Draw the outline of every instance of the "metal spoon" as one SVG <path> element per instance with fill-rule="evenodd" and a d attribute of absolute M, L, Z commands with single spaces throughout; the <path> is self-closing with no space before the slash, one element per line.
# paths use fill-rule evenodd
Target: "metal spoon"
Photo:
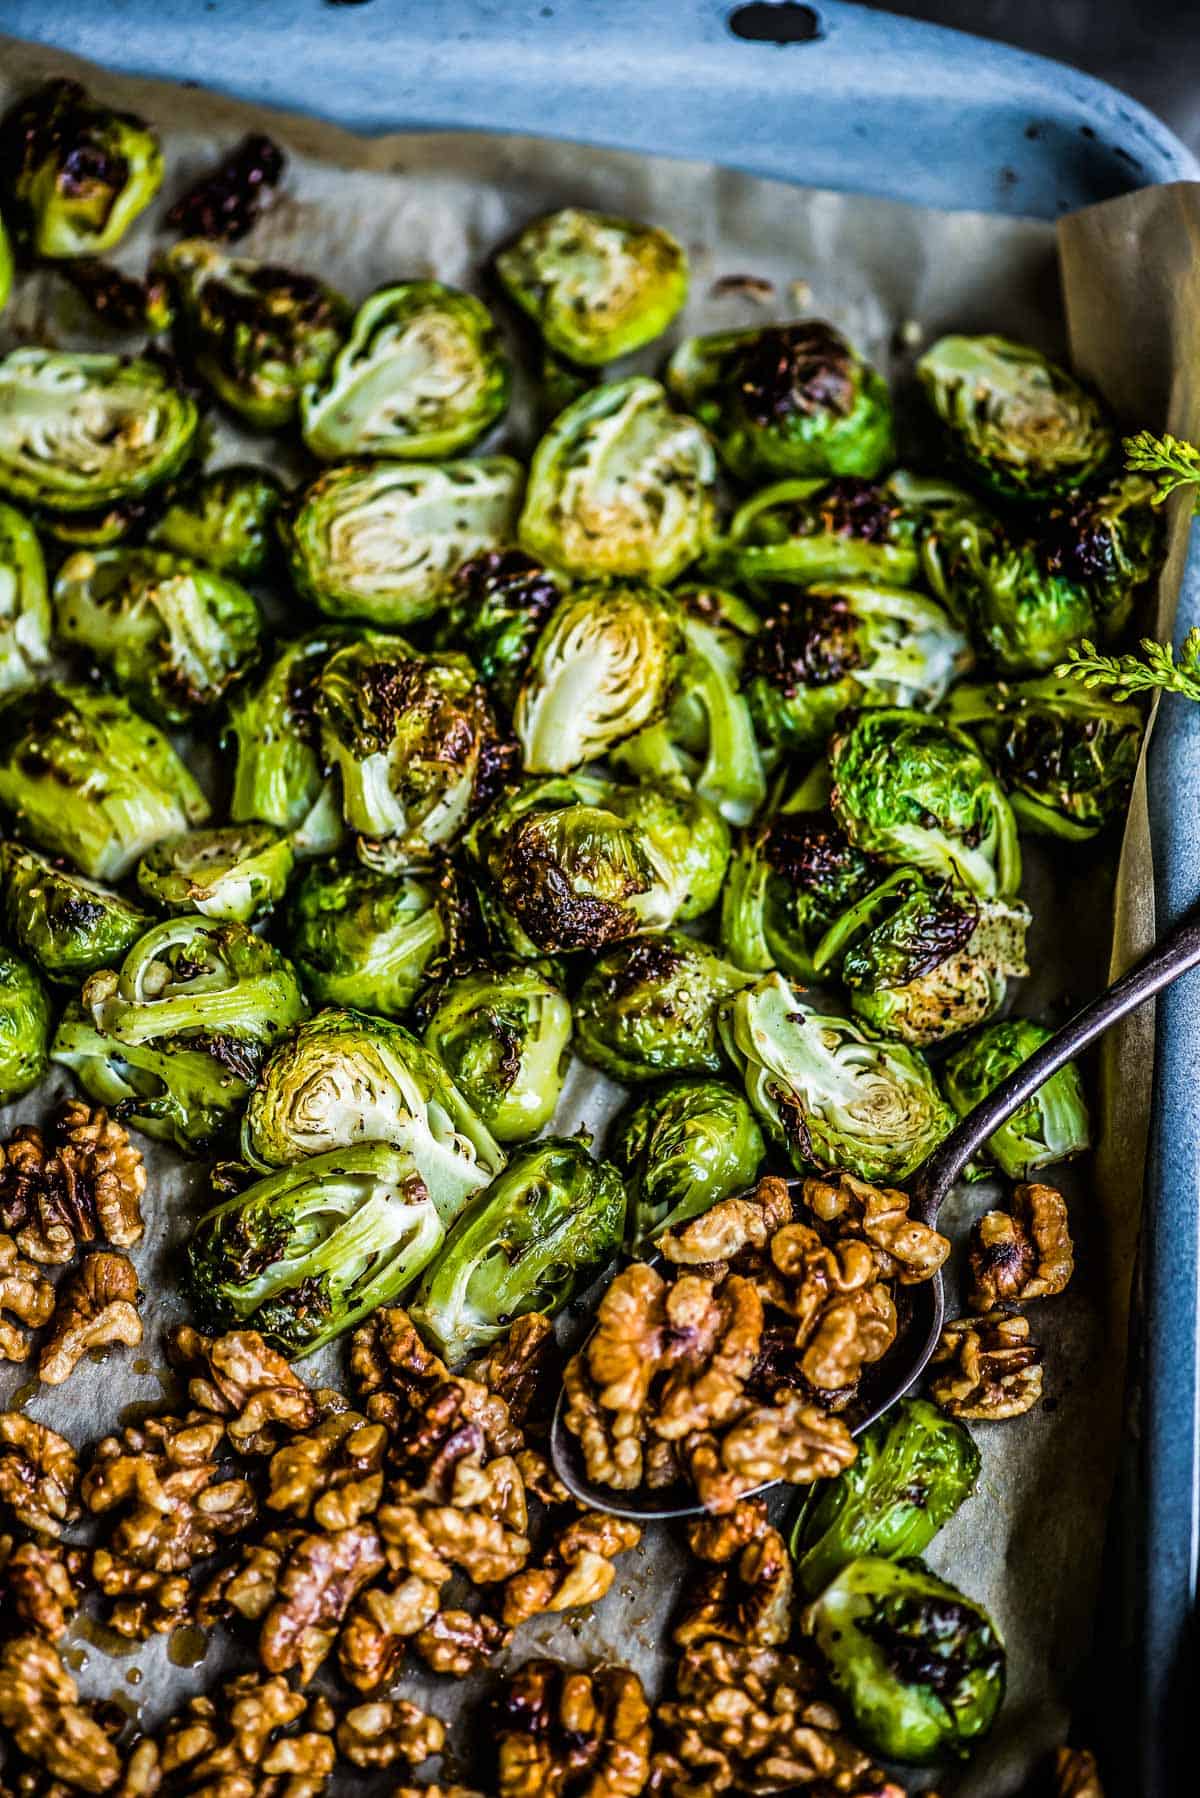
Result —
<path fill-rule="evenodd" d="M 1200 913 L 1175 926 L 1144 959 L 1078 1012 L 962 1120 L 905 1182 L 910 1195 L 910 1216 L 934 1227 L 942 1204 L 963 1169 L 985 1142 L 1050 1076 L 1136 1008 L 1200 963 Z M 851 1428 L 856 1436 L 900 1399 L 922 1374 L 940 1339 L 945 1315 L 944 1285 L 940 1271 L 932 1280 L 900 1290 L 908 1303 L 896 1343 L 863 1383 Z M 698 1516 L 704 1509 L 695 1502 L 681 1502 L 678 1490 L 660 1492 L 642 1487 L 626 1493 L 593 1482 L 587 1478 L 577 1440 L 565 1426 L 565 1395 L 560 1393 L 552 1424 L 551 1453 L 556 1473 L 574 1497 L 591 1508 L 632 1520 Z M 792 1176 L 788 1188 L 798 1192 L 803 1180 Z M 596 1288 L 596 1303 L 607 1280 Z"/>

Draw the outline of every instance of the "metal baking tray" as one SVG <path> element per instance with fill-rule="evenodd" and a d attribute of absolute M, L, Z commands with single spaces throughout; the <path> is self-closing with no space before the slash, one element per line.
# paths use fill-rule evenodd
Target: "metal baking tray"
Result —
<path fill-rule="evenodd" d="M 989 42 L 834 0 L 757 0 L 469 0 L 84 0 L 0 0 L 0 30 L 141 75 L 202 84 L 265 105 L 318 114 L 357 131 L 445 128 L 524 132 L 722 163 L 754 173 L 925 205 L 1047 217 L 1156 183 L 1200 178 L 1197 160 L 1158 120 L 1116 90 L 1066 67 Z M 1200 1111 L 1193 1099 L 1200 1034 L 1200 973 L 1181 982 L 1159 1003 L 1154 1107 L 1139 1272 L 1127 1450 L 1113 1526 L 1113 1579 L 1121 1651 L 1105 1658 L 1126 1672 L 1109 1699 L 1133 1748 L 1123 1793 L 1160 1798 L 1194 1789 L 1183 1770 L 1195 1677 L 1197 1568 L 1200 1551 Z M 1200 897 L 1200 710 L 1164 705 L 1149 752 L 1149 783 L 1160 928 Z M 1194 531 L 1177 617 L 1177 634 L 1200 622 L 1200 529 Z"/>

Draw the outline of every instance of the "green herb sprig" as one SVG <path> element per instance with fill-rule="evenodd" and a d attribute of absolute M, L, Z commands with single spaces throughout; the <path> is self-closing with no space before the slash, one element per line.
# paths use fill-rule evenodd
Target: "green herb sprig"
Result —
<path fill-rule="evenodd" d="M 1068 651 L 1068 660 L 1056 667 L 1057 676 L 1077 679 L 1087 689 L 1106 689 L 1114 700 L 1121 701 L 1138 692 L 1153 690 L 1171 691 L 1200 703 L 1200 627 L 1192 627 L 1176 653 L 1172 645 L 1149 638 L 1141 639 L 1140 651 L 1111 656 L 1098 653 L 1094 644 L 1086 639 Z"/>
<path fill-rule="evenodd" d="M 1187 485 L 1200 486 L 1200 448 L 1171 434 L 1155 435 L 1147 430 L 1123 439 L 1127 471 L 1153 476 L 1158 484 L 1151 503 L 1160 505 L 1178 489 Z M 1196 495 L 1195 508 L 1200 511 L 1200 495 Z"/>

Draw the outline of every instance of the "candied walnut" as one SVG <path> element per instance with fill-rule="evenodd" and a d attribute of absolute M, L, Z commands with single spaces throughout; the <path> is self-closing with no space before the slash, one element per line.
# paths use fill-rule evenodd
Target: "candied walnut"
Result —
<path fill-rule="evenodd" d="M 1075 1265 L 1066 1204 L 1058 1190 L 1043 1184 L 1021 1184 L 1014 1191 L 1009 1212 L 989 1211 L 972 1228 L 969 1258 L 972 1283 L 969 1302 L 973 1311 L 986 1312 L 1003 1303 L 1021 1303 L 1059 1294 L 1068 1286 Z"/>
<path fill-rule="evenodd" d="M 650 1712 L 638 1675 L 623 1667 L 600 1666 L 588 1671 L 571 1671 L 549 1660 L 528 1661 L 511 1678 L 497 1705 L 499 1798 L 563 1798 L 567 1794 L 599 1798 L 635 1798 L 645 1790 L 650 1768 Z"/>
<path fill-rule="evenodd" d="M 110 1550 L 98 1546 L 93 1553 L 91 1567 L 92 1579 L 102 1594 L 111 1601 L 105 1620 L 115 1633 L 133 1641 L 143 1641 L 155 1634 L 170 1633 L 190 1620 L 192 1613 L 191 1588 L 186 1574 L 161 1572 L 113 1555 Z"/>
<path fill-rule="evenodd" d="M 336 1732 L 337 1746 L 344 1757 L 360 1768 L 390 1767 L 402 1760 L 414 1768 L 441 1751 L 445 1742 L 445 1727 L 438 1718 L 423 1712 L 414 1704 L 402 1699 L 380 1701 L 354 1706 L 343 1715 Z"/>
<path fill-rule="evenodd" d="M 64 1524 L 80 1516 L 77 1495 L 80 1474 L 72 1445 L 55 1431 L 15 1411 L 0 1413 L 0 1508 L 6 1509 L 19 1524 L 32 1531 L 58 1537 Z"/>
<path fill-rule="evenodd" d="M 556 1352 L 553 1322 L 541 1313 L 530 1313 L 515 1320 L 506 1333 L 481 1357 L 469 1365 L 466 1371 L 470 1378 L 504 1401 L 515 1425 L 524 1426 L 532 1413 L 542 1414 L 552 1409 L 553 1396 L 548 1390 Z"/>
<path fill-rule="evenodd" d="M 382 1425 L 368 1421 L 354 1411 L 342 1411 L 325 1418 L 312 1433 L 295 1437 L 276 1452 L 270 1461 L 267 1506 L 302 1517 L 311 1516 L 324 1531 L 348 1528 L 376 1511 L 383 1494 L 383 1463 L 388 1437 Z"/>
<path fill-rule="evenodd" d="M 174 1798 L 316 1798 L 325 1790 L 337 1757 L 332 1735 L 333 1715 L 327 1700 L 294 1692 L 284 1680 L 247 1673 L 225 1683 L 218 1700 L 197 1695 L 161 1730 L 150 1745 L 141 1744 L 129 1763 L 143 1783 L 124 1788 L 131 1793 L 168 1793 Z M 145 1748 L 141 1766 L 137 1767 L 137 1754 Z"/>
<path fill-rule="evenodd" d="M 403 1394 L 415 1401 L 422 1393 L 445 1381 L 448 1371 L 444 1363 L 426 1346 L 405 1312 L 398 1307 L 384 1307 L 377 1311 L 352 1334 L 350 1356 L 350 1372 L 356 1391 L 364 1397 L 387 1390 Z"/>
<path fill-rule="evenodd" d="M 766 1176 L 759 1181 L 750 1195 L 722 1200 L 678 1231 L 665 1233 L 657 1247 L 669 1262 L 688 1265 L 707 1265 L 726 1262 L 748 1249 L 762 1250 L 777 1230 L 792 1219 L 793 1206 L 787 1182 L 776 1176 Z"/>
<path fill-rule="evenodd" d="M 290 1551 L 304 1539 L 305 1531 L 298 1529 L 268 1531 L 261 1539 L 244 1544 L 234 1562 L 220 1568 L 200 1590 L 195 1601 L 195 1620 L 204 1629 L 235 1615 L 249 1621 L 259 1622 L 276 1599 L 280 1570 Z"/>
<path fill-rule="evenodd" d="M 750 1646 L 774 1646 L 787 1641 L 791 1629 L 792 1569 L 785 1541 L 769 1522 L 765 1504 L 760 1500 L 742 1500 L 725 1516 L 703 1518 L 687 1526 L 690 1551 L 712 1570 L 697 1582 L 690 1580 L 686 1584 L 687 1609 L 673 1630 L 673 1639 L 681 1648 L 706 1639 L 722 1639 Z"/>
<path fill-rule="evenodd" d="M 930 1397 L 949 1415 L 969 1419 L 1003 1419 L 1028 1412 L 1041 1398 L 1043 1380 L 1042 1353 L 1031 1338 L 1027 1318 L 999 1310 L 980 1316 L 957 1318 L 946 1325 L 929 1366 L 939 1370 L 929 1382 Z"/>
<path fill-rule="evenodd" d="M 447 1785 L 440 1782 L 419 1787 L 404 1785 L 393 1788 L 392 1798 L 486 1798 L 486 1795 L 474 1788 L 468 1788 L 458 1784 Z"/>
<path fill-rule="evenodd" d="M 802 1190 L 802 1203 L 820 1223 L 833 1228 L 839 1241 L 858 1238 L 870 1246 L 876 1258 L 876 1276 L 908 1285 L 928 1280 L 942 1267 L 950 1252 L 949 1240 L 930 1227 L 908 1217 L 909 1196 L 895 1189 L 874 1186 L 843 1172 L 835 1178 L 806 1178 Z"/>
<path fill-rule="evenodd" d="M 14 1546 L 10 1538 L 0 1545 L 0 1608 L 5 1616 L 15 1619 L 21 1631 L 32 1631 L 54 1642 L 61 1636 L 83 1600 L 85 1552 L 55 1544 L 20 1543 Z"/>
<path fill-rule="evenodd" d="M 373 1580 L 386 1564 L 378 1533 L 372 1524 L 362 1524 L 332 1533 L 304 1536 L 289 1552 L 279 1572 L 276 1598 L 265 1614 L 259 1638 L 260 1660 L 269 1673 L 283 1673 L 298 1667 L 303 1684 L 311 1680 L 335 1642 L 339 1627 L 355 1595 Z"/>
<path fill-rule="evenodd" d="M 59 1291 L 50 1333 L 39 1354 L 38 1375 L 45 1384 L 63 1384 L 87 1352 L 116 1343 L 131 1346 L 141 1343 L 143 1331 L 137 1304 L 139 1293 L 137 1274 L 126 1256 L 101 1250 L 87 1255 L 77 1270 L 65 1280 Z"/>
<path fill-rule="evenodd" d="M 728 1512 L 737 1502 L 773 1480 L 802 1485 L 833 1477 L 856 1458 L 856 1447 L 842 1419 L 808 1402 L 797 1388 L 778 1391 L 772 1404 L 753 1405 L 723 1436 L 703 1433 L 683 1444 L 689 1471 L 702 1504 L 713 1513 Z"/>
<path fill-rule="evenodd" d="M 753 1282 L 736 1274 L 724 1279 L 719 1288 L 695 1274 L 682 1274 L 668 1288 L 663 1303 L 672 1361 L 647 1422 L 654 1433 L 669 1442 L 724 1422 L 744 1407 L 744 1386 L 760 1355 L 764 1321 L 762 1300 Z"/>
<path fill-rule="evenodd" d="M 666 1306 L 667 1282 L 650 1266 L 637 1262 L 614 1277 L 597 1307 L 595 1327 L 582 1352 L 570 1359 L 564 1371 L 567 1427 L 579 1438 L 589 1478 L 618 1489 L 635 1489 L 643 1478 L 644 1409 L 652 1382 L 660 1367 L 667 1325 Z"/>
<path fill-rule="evenodd" d="M 1104 1798 L 1097 1761 L 1089 1750 L 1063 1747 L 1056 1750 L 1054 1771 L 1056 1798 Z"/>
<path fill-rule="evenodd" d="M 509 1529 L 502 1519 L 455 1506 L 420 1502 L 387 1504 L 379 1510 L 377 1522 L 392 1565 L 440 1587 L 449 1580 L 456 1567 L 478 1585 L 502 1581 L 524 1565 L 531 1548 L 526 1534 Z"/>
<path fill-rule="evenodd" d="M 375 1585 L 356 1598 L 338 1639 L 338 1664 L 343 1677 L 356 1691 L 372 1692 L 392 1683 L 402 1665 L 410 1642 L 438 1616 L 441 1585 L 405 1574 L 389 1587 Z"/>
<path fill-rule="evenodd" d="M 208 1338 L 189 1326 L 178 1326 L 171 1334 L 169 1345 L 172 1361 L 184 1371 L 192 1403 L 227 1420 L 228 1439 L 239 1453 L 250 1456 L 272 1453 L 280 1435 L 310 1429 L 317 1419 L 317 1400 L 283 1356 L 268 1346 L 256 1331 L 231 1331 L 217 1338 Z"/>
<path fill-rule="evenodd" d="M 77 1686 L 52 1645 L 36 1634 L 18 1635 L 0 1646 L 0 1740 L 7 1731 L 8 1739 L 51 1778 L 64 1780 L 71 1789 L 103 1794 L 115 1788 L 121 1773 L 119 1758 L 107 1731 L 98 1722 L 91 1707 L 79 1700 Z"/>
<path fill-rule="evenodd" d="M 758 1277 L 765 1301 L 795 1320 L 791 1359 L 794 1369 L 791 1384 L 800 1376 L 830 1404 L 851 1394 L 864 1367 L 883 1357 L 896 1337 L 896 1312 L 889 1289 L 880 1281 L 875 1253 L 867 1243 L 853 1239 L 827 1246 L 815 1229 L 799 1221 L 782 1227 L 773 1237 Z"/>
<path fill-rule="evenodd" d="M 55 1290 L 37 1266 L 19 1253 L 17 1243 L 10 1235 L 0 1235 L 0 1361 L 22 1362 L 29 1358 L 33 1348 L 29 1331 L 47 1323 L 55 1308 Z"/>
<path fill-rule="evenodd" d="M 447 1676 L 461 1678 L 480 1669 L 508 1643 L 508 1632 L 491 1617 L 483 1613 L 473 1614 L 461 1609 L 447 1609 L 440 1612 L 412 1638 L 414 1649 L 431 1671 Z"/>
<path fill-rule="evenodd" d="M 74 1100 L 65 1104 L 51 1126 L 48 1142 L 36 1127 L 20 1127 L 0 1150 L 0 1221 L 17 1235 L 19 1247 L 33 1260 L 47 1264 L 63 1264 L 72 1258 L 78 1246 L 102 1239 L 124 1249 L 138 1242 L 143 1232 L 141 1202 L 147 1181 L 143 1158 L 122 1126 L 111 1119 L 105 1109 Z"/>
<path fill-rule="evenodd" d="M 640 1543 L 642 1531 L 637 1524 L 603 1513 L 587 1511 L 565 1523 L 539 1558 L 539 1565 L 515 1572 L 505 1584 L 500 1617 L 511 1628 L 536 1615 L 595 1604 L 608 1592 L 615 1576 L 614 1560 Z"/>

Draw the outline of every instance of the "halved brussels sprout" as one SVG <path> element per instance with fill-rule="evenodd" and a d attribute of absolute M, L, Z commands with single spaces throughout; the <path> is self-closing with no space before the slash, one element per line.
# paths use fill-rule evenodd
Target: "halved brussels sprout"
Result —
<path fill-rule="evenodd" d="M 50 980 L 75 985 L 84 977 L 122 957 L 153 922 L 149 914 L 123 896 L 51 862 L 47 858 L 14 842 L 0 843 L 0 889 L 5 929 L 19 950 L 33 959 Z"/>
<path fill-rule="evenodd" d="M 120 880 L 152 844 L 207 819 L 209 808 L 201 790 L 164 735 L 121 698 L 85 686 L 53 682 L 15 696 L 0 706 L 0 804 L 13 815 L 17 830 L 51 855 L 64 856 L 92 879 Z"/>
<path fill-rule="evenodd" d="M 44 559 L 36 531 L 27 518 L 14 508 L 0 501 L 0 696 L 33 685 L 50 659 L 51 620 Z"/>
<path fill-rule="evenodd" d="M 827 931 L 849 909 L 873 890 L 882 876 L 882 864 L 853 846 L 827 811 L 789 811 L 786 807 L 755 832 L 748 834 L 733 854 L 722 900 L 721 947 L 728 959 L 742 969 L 763 973 L 776 967 L 792 978 L 804 982 L 816 979 L 815 955 Z"/>
<path fill-rule="evenodd" d="M 1091 1141 L 1090 1119 L 1080 1071 L 1073 1061 L 1057 1071 L 988 1139 L 985 1155 L 1013 1180 L 1028 1180 L 1044 1168 L 1086 1151 Z M 960 1117 L 966 1115 L 1009 1075 L 1014 1073 L 1051 1036 L 1051 1031 L 1028 1019 L 1008 1018 L 991 1024 L 956 1049 L 941 1068 L 944 1091 Z"/>
<path fill-rule="evenodd" d="M 255 599 L 238 583 L 195 561 L 150 548 L 118 548 L 97 551 L 79 550 L 62 565 L 53 589 L 56 631 L 65 642 L 85 648 L 97 662 L 111 669 L 114 679 L 136 704 L 165 724 L 179 726 L 217 705 L 230 687 L 248 670 L 259 650 L 262 622 Z"/>
<path fill-rule="evenodd" d="M 918 360 L 916 373 L 927 398 L 946 431 L 953 452 L 975 478 L 992 491 L 1014 499 L 1050 498 L 1076 488 L 1108 460 L 1116 446 L 1113 425 L 1101 402 L 1066 371 L 1036 349 L 997 335 L 976 336 L 950 335 L 939 340 Z"/>
<path fill-rule="evenodd" d="M 572 1030 L 572 1006 L 557 986 L 534 967 L 469 970 L 438 985 L 422 1006 L 425 1044 L 438 1058 L 499 1142 L 506 1144 L 533 1137 L 551 1121 L 562 1087 Z"/>
<path fill-rule="evenodd" d="M 296 419 L 302 389 L 321 378 L 342 343 L 351 314 L 343 296 L 314 277 L 273 264 L 233 257 L 201 238 L 181 240 L 164 254 L 163 267 L 178 300 L 178 335 L 190 365 L 226 405 L 255 427 L 277 430 Z"/>
<path fill-rule="evenodd" d="M 677 930 L 637 938 L 609 950 L 589 971 L 574 1001 L 578 1051 L 584 1059 L 619 1081 L 634 1085 L 668 1073 L 718 1073 L 725 1067 L 718 1029 L 718 1009 L 729 996 L 752 984 L 755 977 L 732 967 L 705 945 Z"/>
<path fill-rule="evenodd" d="M 79 82 L 55 78 L 11 109 L 0 127 L 0 167 L 5 190 L 37 256 L 49 258 L 97 257 L 113 248 L 159 190 L 165 166 L 157 135 L 148 123 L 132 113 L 118 112 L 92 100 Z"/>
<path fill-rule="evenodd" d="M 1155 503 L 1155 482 L 1141 474 L 1124 474 L 1105 486 L 1074 493 L 1060 505 L 1051 507 L 1037 529 L 1042 559 L 1049 576 L 1088 587 L 1101 633 L 1110 640 L 1121 635 L 1136 607 L 1143 589 L 1157 574 L 1163 561 L 1165 520 Z"/>
<path fill-rule="evenodd" d="M 288 945 L 306 991 L 316 1003 L 344 1005 L 389 1016 L 402 1016 L 420 991 L 432 961 L 452 950 L 457 932 L 456 899 L 447 874 L 425 868 L 394 874 L 376 872 L 355 861 L 314 861 L 305 871 L 289 899 L 286 927 Z"/>
<path fill-rule="evenodd" d="M 300 397 L 301 430 L 307 447 L 320 458 L 334 462 L 358 456 L 438 460 L 470 446 L 494 424 L 507 408 L 511 381 L 510 365 L 488 309 L 475 297 L 431 280 L 388 286 L 371 295 L 357 311 L 349 336 L 318 380 L 305 387 Z"/>
<path fill-rule="evenodd" d="M 625 1178 L 629 1194 L 628 1237 L 631 1243 L 647 1242 L 705 1212 L 716 1203 L 750 1186 L 766 1152 L 761 1131 L 747 1100 L 732 1087 L 708 1078 L 669 1081 L 636 1098 L 620 1115 L 606 1148 L 610 1159 Z"/>
<path fill-rule="evenodd" d="M 589 577 L 634 577 L 666 584 L 675 578 L 706 549 L 714 528 L 716 459 L 707 434 L 694 419 L 672 411 L 662 386 L 646 377 L 634 377 L 588 390 L 557 417 L 534 451 L 518 534 L 525 549 L 574 575 Z"/>
<path fill-rule="evenodd" d="M 203 472 L 176 491 L 149 534 L 152 541 L 181 556 L 193 558 L 237 579 L 248 579 L 263 572 L 275 542 L 274 524 L 282 503 L 282 487 L 277 477 L 265 468 L 237 464 Z"/>
<path fill-rule="evenodd" d="M 524 768 L 531 774 L 567 773 L 583 763 L 603 757 L 609 748 L 660 718 L 670 703 L 683 657 L 684 641 L 679 610 L 668 595 L 642 583 L 609 581 L 581 584 L 561 601 L 544 626 L 519 691 L 514 712 L 514 729 L 522 748 Z"/>
<path fill-rule="evenodd" d="M 48 997 L 32 965 L 0 945 L 0 1103 L 4 1104 L 27 1093 L 41 1081 L 47 1070 L 51 1015 Z"/>
<path fill-rule="evenodd" d="M 600 366 L 645 346 L 661 334 L 684 306 L 688 289 L 688 263 L 682 244 L 661 228 L 571 207 L 537 219 L 496 256 L 496 269 L 509 295 L 531 317 L 551 349 L 585 367 Z"/>
<path fill-rule="evenodd" d="M 868 1181 L 902 1181 L 949 1132 L 955 1120 L 921 1054 L 903 1043 L 882 1039 L 849 1019 L 818 1012 L 776 972 L 726 1001 L 719 1020 L 725 1049 L 742 1075 L 747 1095 L 771 1139 L 785 1148 L 798 1172 L 841 1170 Z"/>
<path fill-rule="evenodd" d="M 256 687 L 242 686 L 232 697 L 227 718 L 236 756 L 230 814 L 234 822 L 265 821 L 293 834 L 297 852 L 319 853 L 336 849 L 342 832 L 340 809 L 319 748 L 319 730 L 315 713 L 317 680 L 332 651 L 350 640 L 350 631 L 333 626 L 283 645 Z"/>
<path fill-rule="evenodd" d="M 200 1218 L 188 1248 L 188 1286 L 207 1326 L 216 1330 L 252 1328 L 291 1357 L 307 1356 L 357 1324 L 379 1306 L 397 1302 L 442 1246 L 445 1230 L 411 1153 L 382 1143 L 369 1142 L 323 1154 L 261 1178 Z"/>
<path fill-rule="evenodd" d="M 0 362 L 0 491 L 56 514 L 90 512 L 139 495 L 176 473 L 190 455 L 198 424 L 197 404 L 173 383 L 164 368 L 148 360 L 101 353 L 22 348 L 10 351 Z"/>
<path fill-rule="evenodd" d="M 853 844 L 864 852 L 961 883 L 982 898 L 1008 897 L 1018 889 L 1021 867 L 1016 825 L 1010 805 L 996 777 L 964 731 L 912 710 L 879 708 L 862 712 L 834 737 L 830 750 L 833 814 Z"/>
<path fill-rule="evenodd" d="M 0 313 L 4 310 L 11 293 L 14 271 L 14 261 L 10 240 L 2 217 L 0 217 Z"/>
<path fill-rule="evenodd" d="M 823 747 L 842 712 L 852 706 L 886 706 L 931 709 L 941 701 L 952 682 L 969 668 L 973 659 L 968 641 L 940 605 L 920 593 L 861 582 L 841 582 L 814 586 L 778 603 L 751 644 L 745 664 L 747 698 L 761 742 L 780 751 L 813 752 Z"/>
<path fill-rule="evenodd" d="M 907 1764 L 928 1765 L 952 1755 L 965 1758 L 993 1724 L 1005 1690 L 1005 1653 L 1002 1640 L 987 1611 L 916 1561 L 900 1563 L 869 1556 L 852 1560 L 803 1614 L 802 1626 L 819 1651 L 834 1690 L 849 1709 L 852 1732 L 870 1751 Z"/>
<path fill-rule="evenodd" d="M 414 1323 L 451 1365 L 497 1340 L 516 1318 L 535 1312 L 551 1315 L 564 1307 L 584 1280 L 620 1246 L 626 1207 L 626 1191 L 614 1167 L 594 1160 L 581 1140 L 549 1137 L 518 1150 L 507 1167 L 486 1191 L 478 1194 L 454 1224 L 409 1309 Z"/>
<path fill-rule="evenodd" d="M 204 1154 L 231 1130 L 271 1044 L 304 1015 L 306 1007 L 292 966 L 275 949 L 241 923 L 211 921 L 192 915 L 163 920 L 138 939 L 119 968 L 94 972 L 84 984 L 80 1002 L 70 1004 L 57 1029 L 51 1058 L 71 1068 L 86 1092 L 100 1104 L 120 1107 L 120 1114 L 147 1134 L 169 1140 L 186 1153 Z"/>
<path fill-rule="evenodd" d="M 974 1492 L 981 1464 L 980 1454 L 967 1428 L 925 1399 L 904 1398 L 858 1438 L 858 1458 L 835 1478 L 807 1488 L 794 1521 L 790 1546 L 798 1584 L 806 1597 L 815 1598 L 851 1561 L 866 1555 L 893 1560 L 922 1554 L 942 1527 Z"/>
<path fill-rule="evenodd" d="M 258 1169 L 287 1166 L 333 1149 L 376 1139 L 410 1151 L 444 1225 L 448 1226 L 474 1192 L 487 1185 L 506 1164 L 503 1152 L 436 1058 L 402 1025 L 347 1009 L 326 1009 L 299 1027 L 270 1055 L 253 1091 L 243 1120 L 242 1147 L 245 1158 Z"/>
<path fill-rule="evenodd" d="M 669 889 L 669 915 L 663 922 L 688 922 L 705 915 L 718 901 L 730 859 L 731 835 L 727 824 L 715 807 L 695 793 L 686 793 L 649 782 L 640 785 L 619 787 L 609 802 L 622 818 L 644 831 L 650 853 Z"/>
<path fill-rule="evenodd" d="M 519 687 L 542 626 L 565 594 L 564 580 L 519 548 L 488 551 L 470 559 L 457 570 L 450 584 L 446 608 L 437 628 L 437 647 L 461 650 L 468 656 L 494 699 L 507 715 L 513 712 Z"/>
<path fill-rule="evenodd" d="M 197 913 L 213 919 L 246 922 L 273 908 L 284 894 L 295 862 L 291 841 L 272 825 L 250 824 L 189 831 L 160 841 L 141 858 L 137 870 L 137 884 L 144 895 L 163 910 L 173 913 Z"/>
<path fill-rule="evenodd" d="M 504 455 L 434 464 L 353 463 L 329 469 L 302 492 L 284 533 L 293 577 L 300 591 L 330 617 L 362 619 L 380 625 L 406 625 L 434 615 L 450 596 L 454 573 L 464 561 L 512 540 L 525 476 L 519 464 Z"/>
<path fill-rule="evenodd" d="M 1136 704 L 1116 702 L 1097 692 L 1084 690 L 1077 682 L 1050 677 L 1013 684 L 971 685 L 952 693 L 944 715 L 976 740 L 1005 785 L 1019 825 L 1036 833 L 1081 842 L 1124 819 L 1137 767 L 1144 724 Z"/>
<path fill-rule="evenodd" d="M 799 321 L 725 332 L 685 340 L 673 354 L 668 373 L 670 391 L 712 431 L 723 462 L 738 479 L 750 483 L 782 475 L 875 477 L 895 459 L 892 403 L 886 380 L 861 358 L 837 329 L 821 321 Z"/>

